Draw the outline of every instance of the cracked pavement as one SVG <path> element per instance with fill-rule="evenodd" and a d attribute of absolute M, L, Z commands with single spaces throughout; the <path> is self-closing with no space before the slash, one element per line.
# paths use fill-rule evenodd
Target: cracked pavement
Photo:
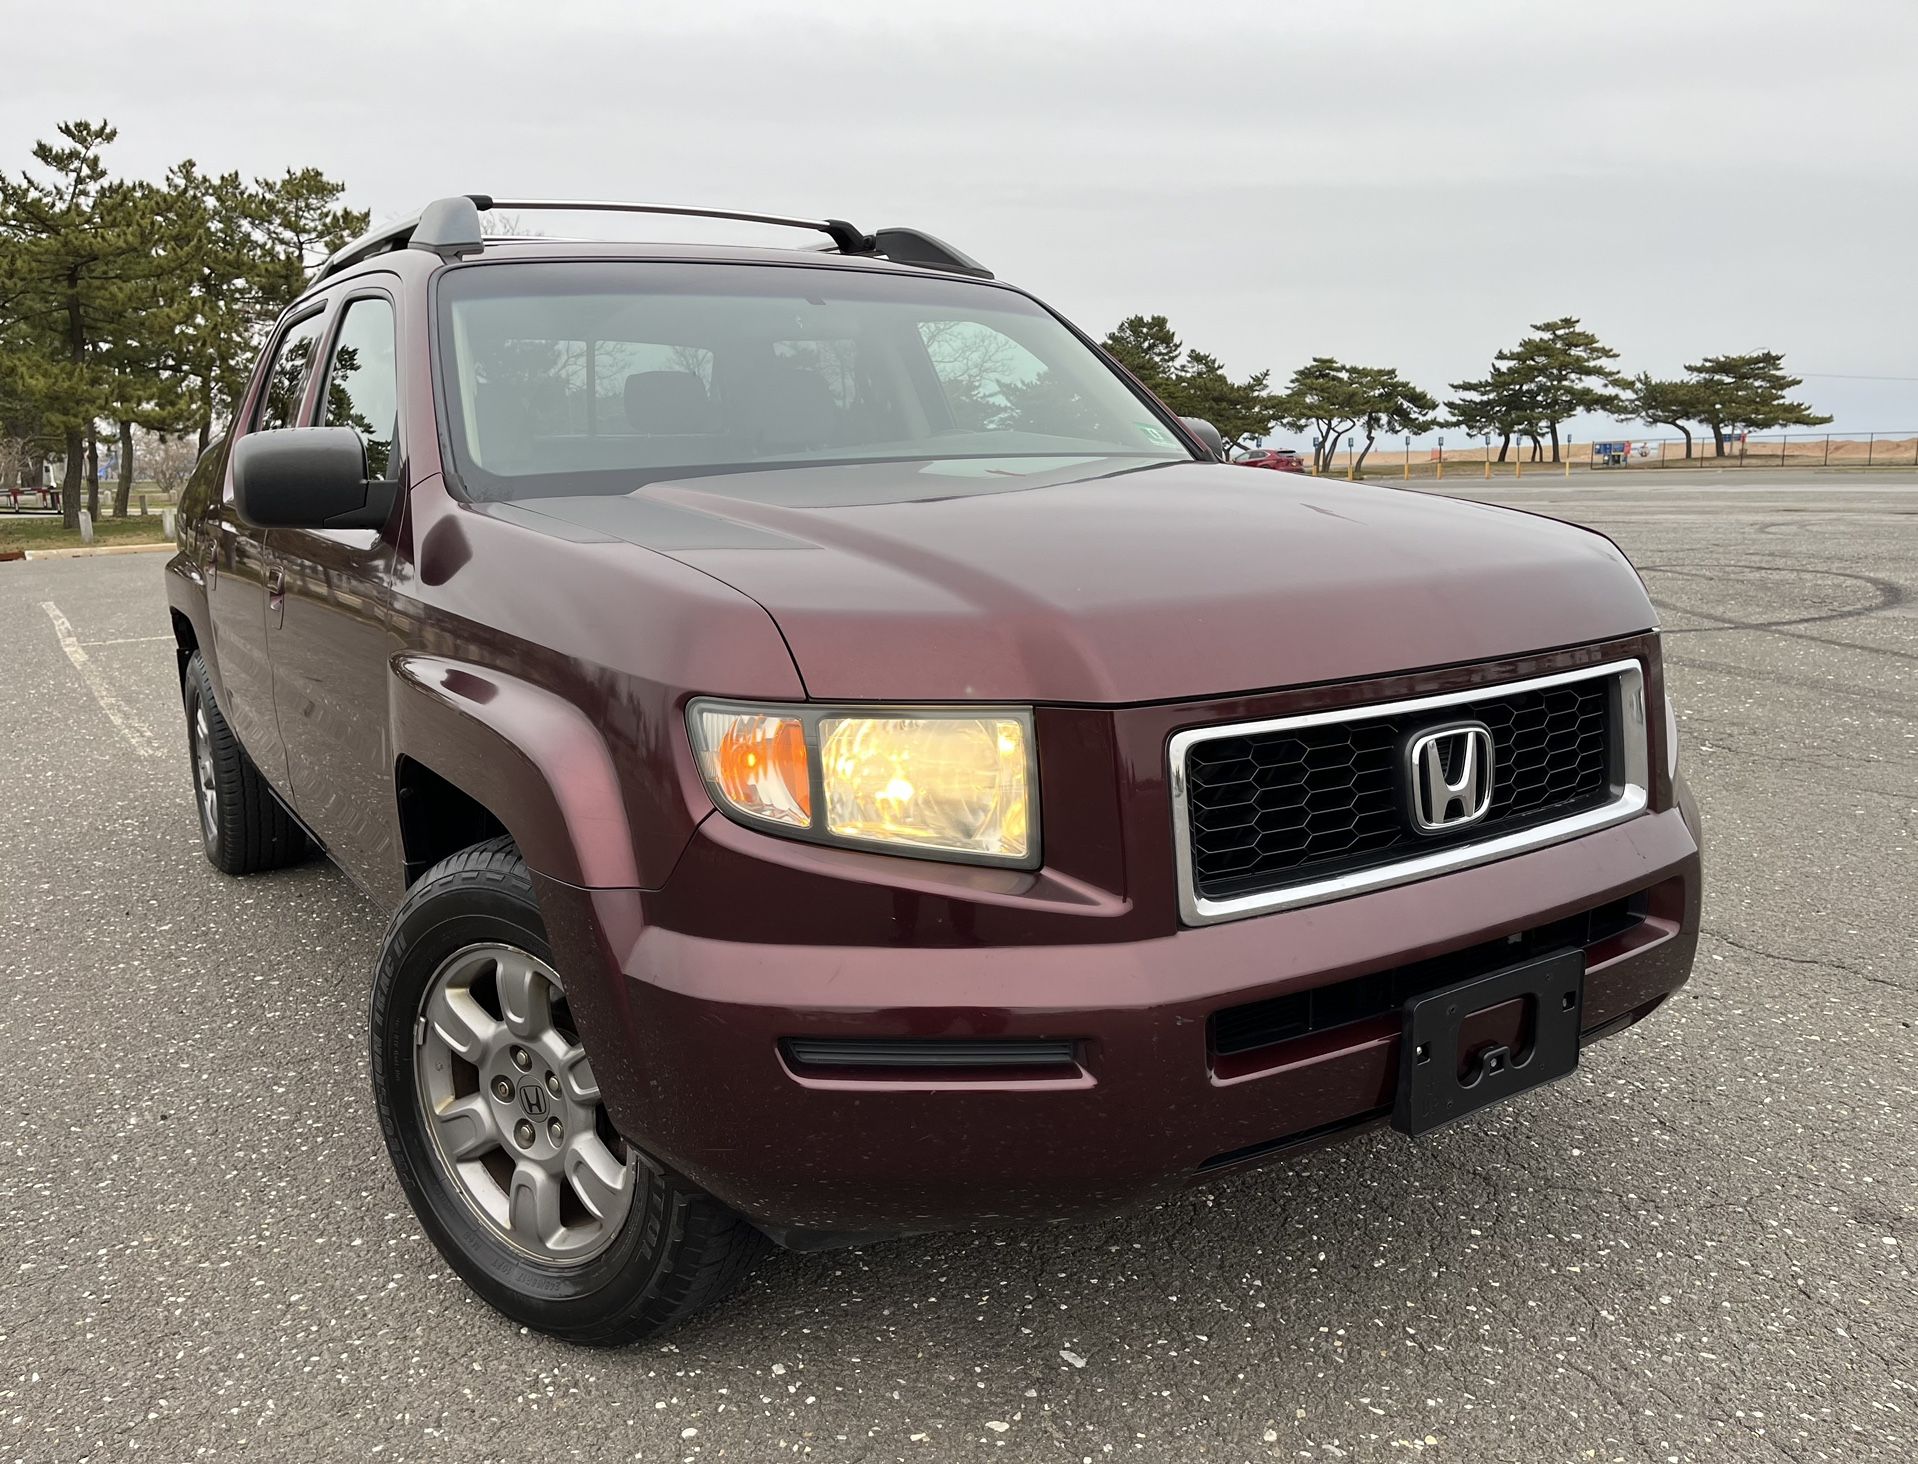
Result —
<path fill-rule="evenodd" d="M 425 1460 L 1460 1460 L 1906 1460 L 1918 1450 L 1918 658 L 1918 477 L 1768 473 L 1581 475 L 1495 484 L 1502 502 L 1592 523 L 1633 554 L 1662 610 L 1686 767 L 1708 820 L 1706 932 L 1694 981 L 1655 1019 L 1588 1052 L 1577 1076 L 1413 1145 L 1386 1132 L 1241 1176 L 1121 1221 L 952 1235 L 766 1263 L 737 1299 L 662 1344 L 594 1354 L 520 1332 L 472 1298 L 422 1237 L 388 1168 L 365 1085 L 365 993 L 380 926 L 370 906 L 323 863 L 240 883 L 219 878 L 199 855 L 156 555 L 0 565 L 0 726 L 10 755 L 0 771 L 0 1047 L 12 1065 L 0 1130 L 0 1462 L 118 1459 Z M 44 603 L 55 603 L 93 671 L 79 674 Z"/>

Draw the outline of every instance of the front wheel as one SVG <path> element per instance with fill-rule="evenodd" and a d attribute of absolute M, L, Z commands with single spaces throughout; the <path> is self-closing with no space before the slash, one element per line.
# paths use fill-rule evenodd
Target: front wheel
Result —
<path fill-rule="evenodd" d="M 386 939 L 372 994 L 371 1070 L 379 1118 L 397 1173 L 427 1233 L 455 1270 L 492 1306 L 520 1323 L 573 1342 L 612 1346 L 659 1335 L 734 1288 L 767 1245 L 761 1233 L 718 1201 L 647 1162 L 611 1125 L 548 946 L 526 867 L 509 839 L 495 839 L 455 854 L 423 875 L 395 915 Z"/>

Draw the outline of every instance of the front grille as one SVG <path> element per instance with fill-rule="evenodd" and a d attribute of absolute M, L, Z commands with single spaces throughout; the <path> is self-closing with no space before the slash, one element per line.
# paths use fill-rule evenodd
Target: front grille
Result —
<path fill-rule="evenodd" d="M 1224 900 L 1385 865 L 1538 826 L 1607 804 L 1618 795 L 1619 677 L 1611 673 L 1468 699 L 1437 699 L 1429 705 L 1404 704 L 1377 715 L 1356 708 L 1347 719 L 1200 736 L 1184 748 L 1184 780 L 1190 874 L 1193 890 L 1205 900 Z M 1494 744 L 1493 794 L 1486 816 L 1454 832 L 1416 833 L 1408 820 L 1405 760 L 1408 740 L 1423 730 L 1463 720 L 1484 722 Z"/>

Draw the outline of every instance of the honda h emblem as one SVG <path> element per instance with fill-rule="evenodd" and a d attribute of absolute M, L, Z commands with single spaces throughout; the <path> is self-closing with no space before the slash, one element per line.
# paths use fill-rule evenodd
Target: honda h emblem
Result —
<path fill-rule="evenodd" d="M 1414 828 L 1423 835 L 1447 832 L 1476 822 L 1488 812 L 1493 794 L 1494 748 L 1491 732 L 1483 723 L 1465 722 L 1432 729 L 1414 736 L 1408 744 L 1407 763 L 1410 816 Z"/>

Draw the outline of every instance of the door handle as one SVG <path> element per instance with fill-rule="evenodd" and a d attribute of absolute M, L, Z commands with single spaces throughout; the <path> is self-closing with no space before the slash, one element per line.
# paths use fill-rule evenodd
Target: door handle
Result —
<path fill-rule="evenodd" d="M 277 598 L 283 596 L 285 583 L 285 572 L 283 568 L 276 566 L 269 571 L 267 579 L 267 589 L 270 597 Z"/>

